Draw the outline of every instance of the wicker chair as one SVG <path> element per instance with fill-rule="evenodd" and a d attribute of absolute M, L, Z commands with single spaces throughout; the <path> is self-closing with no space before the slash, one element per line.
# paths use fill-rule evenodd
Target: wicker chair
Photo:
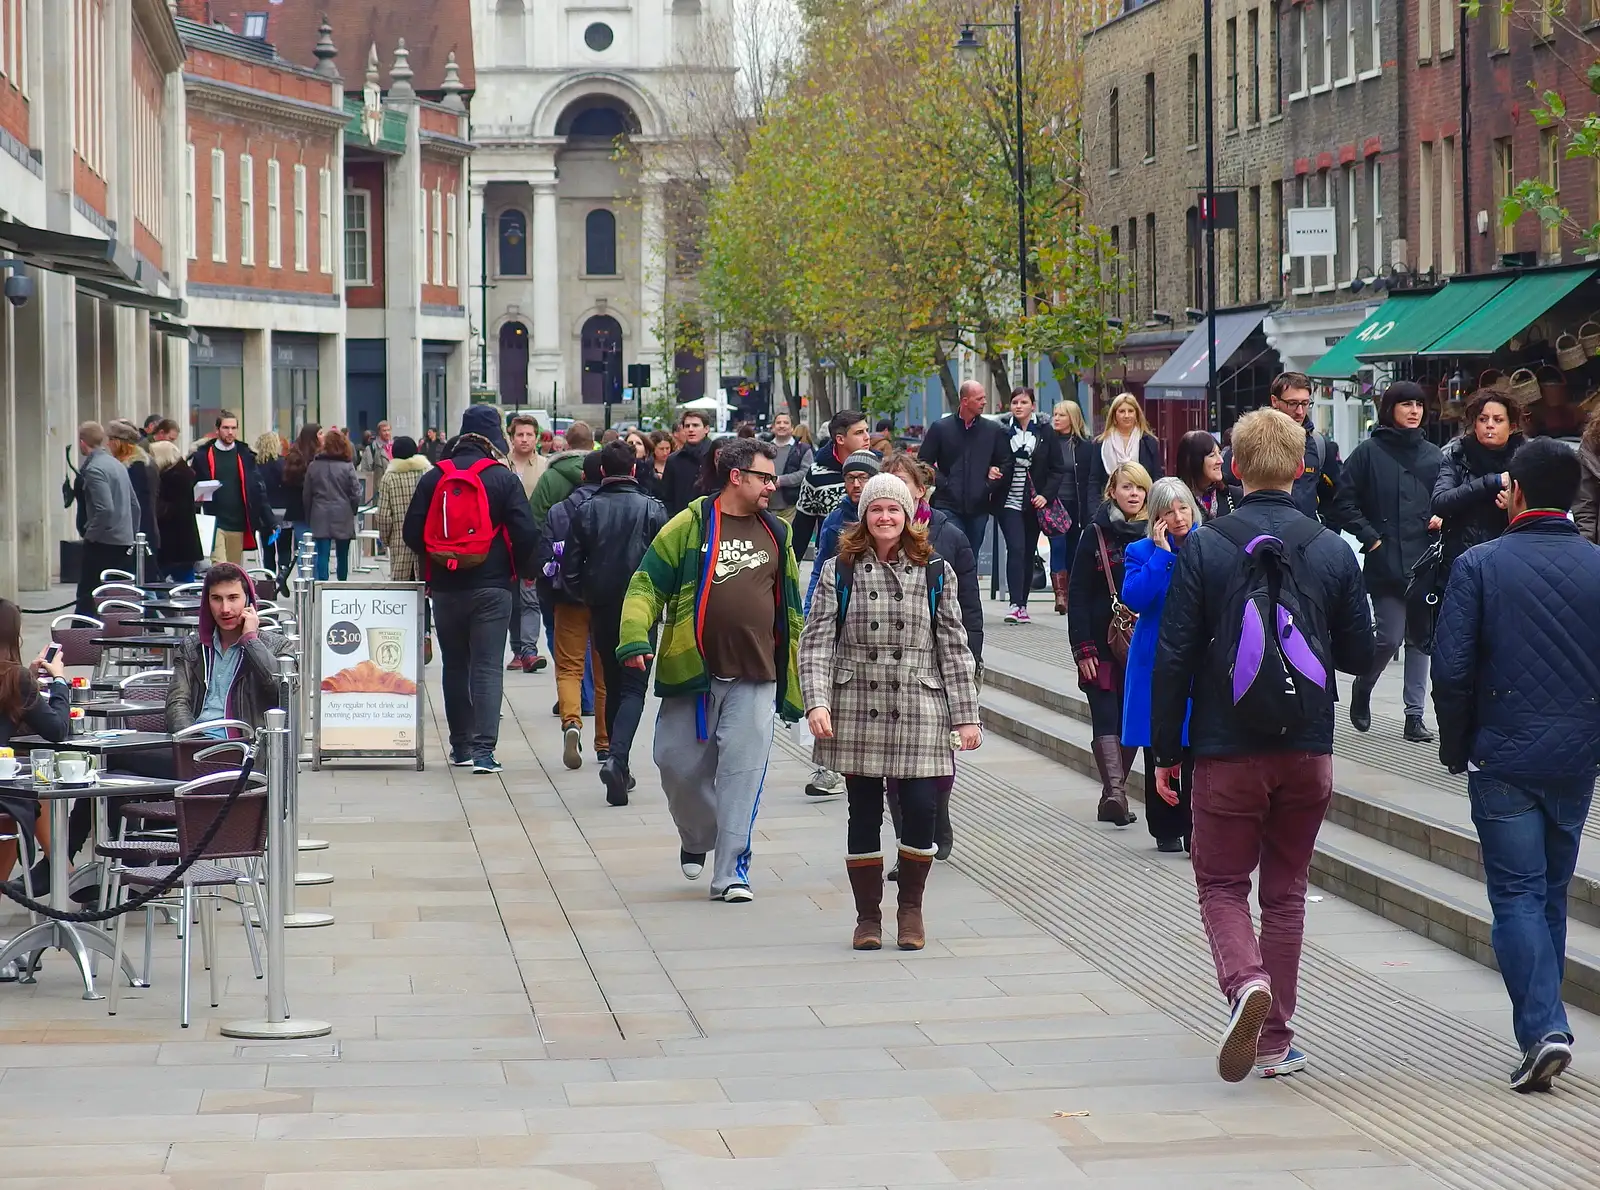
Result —
<path fill-rule="evenodd" d="M 193 853 L 220 813 L 224 817 L 220 830 L 181 879 L 181 922 L 193 922 L 196 898 L 242 901 L 222 895 L 244 883 L 260 921 L 267 920 L 260 883 L 249 874 L 222 861 L 240 860 L 261 862 L 264 858 L 268 825 L 265 773 L 252 772 L 248 786 L 229 808 L 228 791 L 240 775 L 236 772 L 217 772 L 187 783 L 176 790 L 178 857 Z M 174 862 L 117 868 L 119 889 L 156 887 L 170 877 L 178 865 Z M 199 930 L 209 977 L 211 1007 L 221 1004 L 215 948 L 216 913 L 201 912 Z M 184 928 L 181 943 L 180 1025 L 186 1029 L 190 1022 L 190 970 L 192 929 Z M 120 987 L 115 975 L 122 961 L 127 913 L 117 919 L 108 1013 L 116 1015 Z M 146 906 L 145 931 L 147 957 L 154 928 L 153 906 Z M 249 942 L 253 959 L 258 958 L 252 933 Z"/>
<path fill-rule="evenodd" d="M 50 622 L 51 640 L 60 645 L 62 650 L 61 661 L 64 666 L 75 667 L 83 666 L 98 667 L 102 656 L 102 647 L 92 643 L 93 638 L 106 635 L 105 622 L 92 617 L 70 613 L 56 617 Z"/>
<path fill-rule="evenodd" d="M 90 596 L 98 603 L 106 599 L 120 599 L 129 601 L 137 605 L 142 603 L 148 596 L 143 589 L 130 583 L 120 582 L 104 583 L 93 590 Z"/>

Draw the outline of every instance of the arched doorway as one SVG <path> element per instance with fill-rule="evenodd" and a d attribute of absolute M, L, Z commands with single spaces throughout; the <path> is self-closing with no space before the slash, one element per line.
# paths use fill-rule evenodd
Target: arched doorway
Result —
<path fill-rule="evenodd" d="M 581 334 L 582 364 L 582 398 L 584 403 L 618 402 L 621 398 L 623 375 L 621 328 L 617 320 L 608 315 L 595 315 L 584 323 Z"/>
<path fill-rule="evenodd" d="M 499 392 L 501 405 L 520 407 L 528 404 L 529 330 L 523 322 L 513 320 L 504 324 L 499 331 Z"/>

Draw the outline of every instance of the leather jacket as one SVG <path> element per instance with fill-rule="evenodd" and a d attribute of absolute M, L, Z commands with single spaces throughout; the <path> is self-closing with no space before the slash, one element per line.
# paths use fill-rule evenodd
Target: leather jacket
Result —
<path fill-rule="evenodd" d="M 567 534 L 562 556 L 562 576 L 565 589 L 591 607 L 620 607 L 634 573 L 657 534 L 669 519 L 662 502 L 645 493 L 633 476 L 618 476 L 605 478 L 594 495 L 577 509 Z"/>

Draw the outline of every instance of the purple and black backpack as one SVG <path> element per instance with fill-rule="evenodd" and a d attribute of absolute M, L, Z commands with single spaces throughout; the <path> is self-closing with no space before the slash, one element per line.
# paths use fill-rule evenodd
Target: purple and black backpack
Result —
<path fill-rule="evenodd" d="M 1332 711 L 1335 695 L 1330 669 L 1319 642 L 1309 632 L 1304 610 L 1309 604 L 1295 573 L 1305 573 L 1307 547 L 1325 530 L 1316 520 L 1298 518 L 1280 537 L 1260 532 L 1236 516 L 1226 516 L 1208 524 L 1246 554 L 1241 573 L 1229 591 L 1220 644 L 1228 664 L 1227 692 L 1239 723 L 1252 733 L 1277 738 L 1324 721 Z"/>

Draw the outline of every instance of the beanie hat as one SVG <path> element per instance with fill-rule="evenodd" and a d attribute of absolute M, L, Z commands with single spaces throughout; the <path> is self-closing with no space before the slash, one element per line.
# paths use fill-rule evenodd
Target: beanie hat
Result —
<path fill-rule="evenodd" d="M 870 450 L 858 450 L 848 456 L 841 469 L 842 475 L 847 475 L 854 471 L 864 472 L 870 475 L 877 475 L 880 470 L 880 458 Z"/>
<path fill-rule="evenodd" d="M 490 405 L 472 405 L 463 412 L 460 434 L 474 434 L 484 438 L 503 454 L 509 453 L 509 445 L 506 439 L 498 407 Z"/>
<path fill-rule="evenodd" d="M 418 446 L 414 439 L 407 436 L 397 436 L 393 441 L 393 459 L 398 460 L 404 460 L 414 457 L 418 451 Z"/>
<path fill-rule="evenodd" d="M 904 510 L 908 523 L 912 521 L 916 511 L 916 504 L 911 495 L 909 488 L 899 476 L 891 473 L 880 473 L 872 476 L 865 485 L 857 503 L 864 521 L 866 511 L 874 501 L 887 499 L 897 501 Z"/>

